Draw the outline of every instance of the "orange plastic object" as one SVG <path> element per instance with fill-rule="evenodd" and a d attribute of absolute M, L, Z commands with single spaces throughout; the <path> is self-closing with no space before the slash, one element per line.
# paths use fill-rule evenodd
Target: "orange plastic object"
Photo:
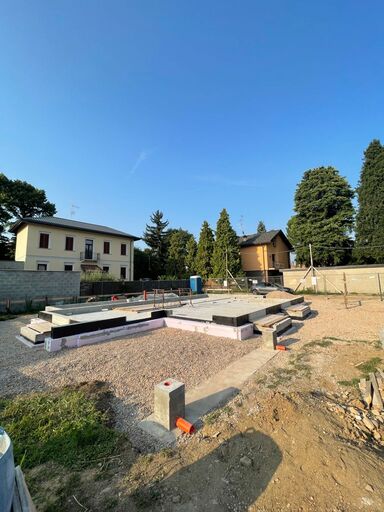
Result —
<path fill-rule="evenodd" d="M 282 345 L 276 345 L 276 350 L 280 350 L 284 351 L 287 350 L 286 346 Z"/>
<path fill-rule="evenodd" d="M 179 417 L 176 421 L 176 426 L 181 430 L 189 434 L 192 434 L 195 430 L 194 426 L 183 418 Z"/>
<path fill-rule="evenodd" d="M 144 300 L 147 300 L 147 292 L 145 289 L 143 293 Z"/>

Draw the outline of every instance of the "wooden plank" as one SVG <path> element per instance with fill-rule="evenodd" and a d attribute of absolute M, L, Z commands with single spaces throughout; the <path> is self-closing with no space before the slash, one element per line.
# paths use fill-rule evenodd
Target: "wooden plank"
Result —
<path fill-rule="evenodd" d="M 22 512 L 36 512 L 36 509 L 33 503 L 25 481 L 23 473 L 19 465 L 15 469 L 15 482 L 19 496 L 20 500 L 21 508 Z"/>
<path fill-rule="evenodd" d="M 366 380 L 363 378 L 361 378 L 359 383 L 359 387 L 362 394 L 363 399 L 369 409 L 371 407 L 372 401 L 371 388 L 372 388 L 370 380 Z"/>
<path fill-rule="evenodd" d="M 287 315 L 281 314 L 277 314 L 273 315 L 269 315 L 260 319 L 255 320 L 254 323 L 255 324 L 260 326 L 267 327 L 271 326 L 285 319 Z"/>
<path fill-rule="evenodd" d="M 383 402 L 376 377 L 374 373 L 370 373 L 369 376 L 372 384 L 373 390 L 373 396 L 372 401 L 373 407 L 378 408 L 376 409 L 382 410 L 383 408 Z"/>
<path fill-rule="evenodd" d="M 383 397 L 384 387 L 384 378 L 378 370 L 376 373 L 376 377 L 381 394 Z"/>
<path fill-rule="evenodd" d="M 15 486 L 12 504 L 12 512 L 23 512 L 22 506 L 21 505 L 20 498 L 17 486 L 16 484 Z"/>

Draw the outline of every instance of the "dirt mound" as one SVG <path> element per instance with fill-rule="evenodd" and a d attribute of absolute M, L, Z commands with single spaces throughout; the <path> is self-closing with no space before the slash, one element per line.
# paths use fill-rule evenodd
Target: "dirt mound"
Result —
<path fill-rule="evenodd" d="M 268 293 L 267 292 L 266 298 L 269 299 L 291 299 L 295 297 L 295 295 L 289 293 L 284 291 L 273 291 Z"/>
<path fill-rule="evenodd" d="M 270 392 L 256 398 L 254 394 L 236 400 L 231 407 L 225 407 L 217 420 L 208 424 L 184 445 L 177 456 L 172 454 L 165 460 L 163 453 L 153 454 L 150 466 L 145 459 L 139 459 L 133 466 L 129 481 L 130 496 L 133 500 L 132 510 L 140 510 L 143 503 L 153 512 L 164 510 L 176 511 L 180 509 L 172 503 L 172 493 L 176 495 L 175 500 L 182 502 L 186 510 L 198 510 L 204 512 L 219 512 L 226 510 L 241 512 L 279 512 L 288 510 L 306 512 L 356 512 L 365 508 L 377 512 L 382 510 L 384 500 L 383 481 L 384 462 L 379 448 L 359 442 L 351 433 L 343 418 L 333 411 L 334 403 L 320 392 L 292 392 L 288 393 Z M 166 475 L 154 484 L 153 475 L 161 472 Z"/>

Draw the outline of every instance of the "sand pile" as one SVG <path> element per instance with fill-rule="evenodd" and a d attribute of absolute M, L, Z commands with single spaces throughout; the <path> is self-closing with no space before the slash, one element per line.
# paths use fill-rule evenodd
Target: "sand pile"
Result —
<path fill-rule="evenodd" d="M 268 293 L 267 292 L 266 298 L 269 299 L 291 299 L 295 297 L 295 295 L 289 293 L 284 291 L 273 291 Z"/>

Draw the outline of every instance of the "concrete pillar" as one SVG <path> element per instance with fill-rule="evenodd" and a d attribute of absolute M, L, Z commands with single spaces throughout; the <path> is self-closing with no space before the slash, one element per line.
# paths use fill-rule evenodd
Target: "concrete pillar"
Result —
<path fill-rule="evenodd" d="M 263 343 L 265 347 L 273 349 L 276 349 L 277 339 L 277 334 L 276 330 L 272 329 L 267 329 L 262 332 Z"/>
<path fill-rule="evenodd" d="M 155 386 L 154 395 L 154 414 L 158 422 L 168 430 L 174 429 L 176 425 L 176 421 L 178 417 L 184 418 L 185 414 L 185 385 L 175 379 L 169 378 L 160 383 Z"/>

